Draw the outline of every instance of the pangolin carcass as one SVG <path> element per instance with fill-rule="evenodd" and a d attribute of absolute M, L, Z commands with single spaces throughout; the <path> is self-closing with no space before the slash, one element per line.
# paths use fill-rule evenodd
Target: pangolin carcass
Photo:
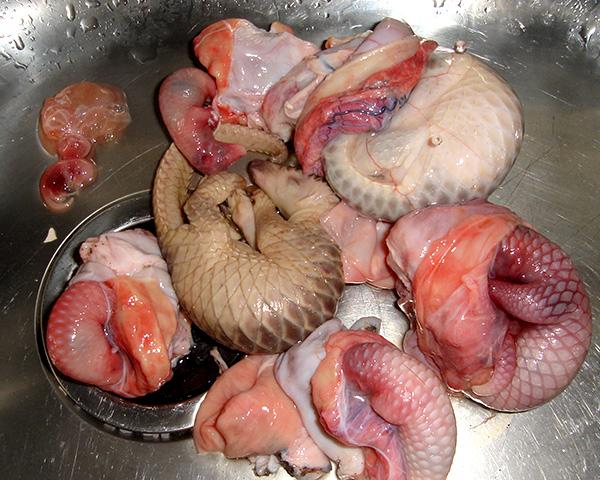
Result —
<path fill-rule="evenodd" d="M 339 201 L 325 182 L 295 170 L 260 160 L 253 160 L 249 166 L 250 177 L 258 188 L 246 189 L 246 181 L 237 174 L 225 172 L 205 177 L 189 197 L 186 189 L 194 172 L 175 146 L 171 146 L 159 165 L 153 189 L 153 206 L 158 238 L 169 267 L 175 289 L 183 307 L 198 326 L 222 344 L 249 353 L 271 353 L 283 351 L 304 338 L 322 323 L 333 316 L 344 286 L 340 251 L 320 225 L 320 216 Z"/>

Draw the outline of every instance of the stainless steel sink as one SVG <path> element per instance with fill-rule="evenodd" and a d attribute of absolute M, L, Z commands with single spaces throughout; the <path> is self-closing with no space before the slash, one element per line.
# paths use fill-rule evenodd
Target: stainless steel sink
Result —
<path fill-rule="evenodd" d="M 254 478 L 246 462 L 196 454 L 190 436 L 151 434 L 139 437 L 92 422 L 53 380 L 35 331 L 36 299 L 43 275 L 60 243 L 88 216 L 119 198 L 150 188 L 155 168 L 169 141 L 156 112 L 156 91 L 161 79 L 178 67 L 194 65 L 189 42 L 207 23 L 226 17 L 245 17 L 263 27 L 276 20 L 291 24 L 301 36 L 316 41 L 365 29 L 386 15 L 406 19 L 419 34 L 450 47 L 458 40 L 465 40 L 470 52 L 485 60 L 512 84 L 524 104 L 525 140 L 518 161 L 492 200 L 513 209 L 571 254 L 587 285 L 593 307 L 595 330 L 589 356 L 571 386 L 557 399 L 533 411 L 519 414 L 494 414 L 464 399 L 454 399 L 459 431 L 457 452 L 449 479 L 571 480 L 600 478 L 600 344 L 597 333 L 600 289 L 600 169 L 600 8 L 591 0 L 538 1 L 480 0 L 395 1 L 299 0 L 284 2 L 243 1 L 141 0 L 29 1 L 5 0 L 0 5 L 0 197 L 2 269 L 0 273 L 0 348 L 3 360 L 0 364 L 0 477 L 14 479 L 127 479 Z M 85 79 L 116 84 L 126 90 L 133 120 L 119 143 L 98 148 L 99 178 L 64 215 L 48 213 L 38 197 L 38 178 L 52 160 L 38 144 L 36 122 L 43 99 L 70 83 Z M 364 314 L 384 317 L 387 336 L 399 336 L 405 325 L 391 294 L 362 286 L 348 287 L 338 313 L 348 322 Z M 45 241 L 50 228 L 56 230 L 57 241 Z M 67 281 L 70 266 L 61 273 Z"/>

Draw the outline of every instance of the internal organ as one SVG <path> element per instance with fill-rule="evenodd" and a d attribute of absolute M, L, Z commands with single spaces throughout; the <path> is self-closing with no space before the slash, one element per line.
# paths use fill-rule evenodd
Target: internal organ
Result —
<path fill-rule="evenodd" d="M 355 209 L 349 206 L 345 201 L 341 201 L 321 217 L 321 223 L 340 248 L 342 257 L 344 276 L 345 283 L 369 283 L 377 287 L 389 289 L 394 288 L 395 280 L 394 274 L 386 262 L 388 251 L 385 241 L 392 224 L 365 216 Z"/>
<path fill-rule="evenodd" d="M 214 130 L 217 124 L 217 120 L 209 104 L 216 94 L 215 81 L 208 75 L 197 68 L 184 68 L 176 71 L 167 77 L 161 85 L 159 93 L 159 106 L 162 118 L 174 142 L 190 164 L 204 174 L 210 174 L 223 170 L 247 153 L 242 145 L 217 141 L 214 137 Z"/>
<path fill-rule="evenodd" d="M 200 452 L 221 452 L 228 458 L 250 458 L 255 460 L 255 470 L 260 474 L 274 473 L 282 463 L 293 477 L 315 478 L 332 469 L 329 460 L 314 443 L 304 427 L 296 407 L 279 386 L 275 379 L 273 368 L 276 355 L 255 355 L 247 357 L 224 372 L 210 389 L 201 405 L 195 420 L 194 431 L 194 443 Z M 277 458 L 264 459 L 270 455 Z"/>
<path fill-rule="evenodd" d="M 194 51 L 200 62 L 216 80 L 217 93 L 212 104 L 223 122 L 236 123 L 253 127 L 264 127 L 264 122 L 260 114 L 260 109 L 266 92 L 304 58 L 315 53 L 318 49 L 314 44 L 299 39 L 279 24 L 269 32 L 258 28 L 248 21 L 240 19 L 226 19 L 207 26 L 193 41 Z"/>
<path fill-rule="evenodd" d="M 261 114 L 269 131 L 277 135 L 285 141 L 289 140 L 309 96 L 326 77 L 346 62 L 348 58 L 364 40 L 364 36 L 357 36 L 305 58 L 295 66 L 282 78 L 268 90 L 261 108 Z"/>
<path fill-rule="evenodd" d="M 344 328 L 339 320 L 334 319 L 326 322 L 318 328 L 302 342 L 295 345 L 278 357 L 275 369 L 275 376 L 280 386 L 295 404 L 305 427 L 310 436 L 326 455 L 335 463 L 337 476 L 341 479 L 361 478 L 364 471 L 364 456 L 361 449 L 344 444 L 327 434 L 314 407 L 310 386 L 310 382 L 320 363 L 325 357 L 325 345 L 332 334 L 340 331 Z"/>
<path fill-rule="evenodd" d="M 209 104 L 216 92 L 214 80 L 201 70 L 194 68 L 184 68 L 174 72 L 163 81 L 159 93 L 159 106 L 162 118 L 175 144 L 191 165 L 203 174 L 213 174 L 224 170 L 241 157 L 246 154 L 248 150 L 267 154 L 277 163 L 283 162 L 287 157 L 287 149 L 281 140 L 268 132 L 240 125 L 219 123 L 216 113 Z"/>
<path fill-rule="evenodd" d="M 163 157 L 157 171 L 153 193 L 154 216 L 159 240 L 172 274 L 173 284 L 183 306 L 202 330 L 224 345 L 249 353 L 275 353 L 283 351 L 304 338 L 313 330 L 333 315 L 344 286 L 339 249 L 320 225 L 320 216 L 338 202 L 337 198 L 324 181 L 304 175 L 300 171 L 283 167 L 268 161 L 255 160 L 249 164 L 249 174 L 257 188 L 247 193 L 245 180 L 237 174 L 224 172 L 206 177 L 188 199 L 186 193 L 193 171 L 173 145 Z"/>
<path fill-rule="evenodd" d="M 371 479 L 445 479 L 452 463 L 456 440 L 456 429 L 453 411 L 444 386 L 430 368 L 405 354 L 375 332 L 338 330 L 323 336 L 321 351 L 313 348 L 310 353 L 316 353 L 319 362 L 311 381 L 312 400 L 321 424 L 329 434 L 347 446 L 361 448 L 364 455 L 364 475 Z M 308 357 L 305 362 L 315 362 Z"/>
<path fill-rule="evenodd" d="M 143 230 L 131 230 L 117 233 L 110 233 L 89 239 L 80 247 L 80 254 L 85 263 L 80 267 L 67 288 L 55 303 L 49 317 L 46 335 L 46 344 L 51 361 L 62 374 L 84 383 L 91 384 L 125 397 L 138 397 L 154 391 L 172 377 L 171 364 L 189 351 L 191 340 L 189 323 L 179 311 L 176 297 L 172 288 L 165 262 L 161 257 L 155 237 Z"/>
<path fill-rule="evenodd" d="M 437 366 L 448 385 L 497 410 L 514 411 L 530 409 L 555 397 L 572 381 L 583 361 L 590 344 L 591 328 L 590 305 L 583 284 L 570 259 L 560 248 L 526 225 L 514 214 L 505 208 L 476 201 L 460 206 L 438 206 L 416 211 L 400 219 L 391 230 L 387 242 L 390 252 L 389 263 L 403 281 L 397 283 L 402 295 L 407 287 L 414 298 L 415 330 L 418 347 L 428 360 Z"/>
<path fill-rule="evenodd" d="M 58 155 L 58 161 L 47 168 L 40 179 L 40 194 L 44 203 L 51 211 L 60 212 L 69 208 L 72 204 L 75 196 L 79 191 L 92 183 L 96 177 L 96 168 L 92 157 L 95 144 L 105 143 L 115 140 L 131 121 L 124 92 L 116 86 L 87 82 L 81 82 L 66 87 L 54 96 L 46 99 L 40 113 L 39 134 L 42 145 L 49 153 Z"/>
<path fill-rule="evenodd" d="M 368 216 L 393 221 L 412 210 L 433 204 L 465 202 L 471 199 L 486 198 L 500 183 L 512 165 L 519 151 L 523 134 L 523 122 L 520 102 L 509 85 L 488 67 L 471 55 L 437 51 L 431 57 L 419 81 L 403 106 L 395 111 L 388 127 L 374 134 L 340 135 L 323 150 L 328 181 L 337 194 Z"/>
<path fill-rule="evenodd" d="M 432 41 L 421 41 L 406 24 L 388 18 L 376 27 L 374 31 L 357 49 L 348 61 L 323 80 L 308 98 L 298 122 L 294 138 L 294 144 L 297 156 L 305 173 L 323 175 L 322 152 L 325 145 L 341 133 L 353 134 L 379 131 L 386 126 L 395 110 L 406 101 L 407 96 L 418 82 L 429 55 L 438 45 Z"/>

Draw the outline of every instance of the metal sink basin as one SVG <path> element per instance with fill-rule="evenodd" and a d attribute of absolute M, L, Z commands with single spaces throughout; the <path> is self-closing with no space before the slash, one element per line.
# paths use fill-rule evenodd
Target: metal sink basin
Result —
<path fill-rule="evenodd" d="M 131 436 L 89 420 L 53 380 L 35 329 L 36 299 L 44 273 L 60 244 L 84 219 L 117 199 L 151 187 L 154 170 L 169 141 L 156 111 L 156 92 L 161 80 L 178 67 L 194 65 L 189 41 L 206 25 L 224 17 L 244 17 L 263 27 L 276 20 L 291 24 L 300 36 L 315 41 L 366 29 L 386 15 L 407 20 L 419 35 L 432 38 L 448 48 L 464 39 L 470 52 L 482 58 L 510 82 L 524 104 L 525 138 L 518 161 L 491 200 L 510 207 L 571 254 L 586 284 L 592 302 L 595 330 L 589 355 L 571 386 L 555 400 L 531 412 L 516 414 L 493 413 L 464 399 L 453 399 L 458 423 L 458 448 L 449 478 L 464 480 L 574 480 L 600 479 L 600 344 L 597 333 L 600 298 L 600 170 L 600 10 L 595 1 L 573 0 L 524 2 L 473 0 L 402 1 L 298 0 L 288 2 L 161 0 L 82 0 L 78 1 L 6 0 L 0 6 L 0 202 L 2 266 L 0 296 L 0 379 L 0 477 L 14 479 L 252 479 L 253 475 L 247 462 L 196 454 L 189 434 Z M 85 79 L 116 84 L 126 91 L 133 121 L 118 144 L 98 148 L 99 180 L 79 196 L 73 208 L 59 216 L 44 209 L 37 192 L 40 175 L 52 160 L 37 142 L 37 118 L 43 99 L 71 83 Z M 338 314 L 348 322 L 362 315 L 378 315 L 386 321 L 389 336 L 400 335 L 405 325 L 391 294 L 364 286 L 347 287 Z M 48 235 L 50 228 L 57 232 L 55 242 Z M 282 471 L 275 478 L 288 478 Z"/>

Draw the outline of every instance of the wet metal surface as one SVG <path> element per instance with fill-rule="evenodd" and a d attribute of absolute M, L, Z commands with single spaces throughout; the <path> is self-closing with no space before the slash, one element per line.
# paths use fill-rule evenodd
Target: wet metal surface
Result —
<path fill-rule="evenodd" d="M 511 83 L 524 104 L 525 138 L 519 159 L 491 200 L 510 207 L 571 254 L 587 286 L 593 306 L 594 328 L 591 350 L 574 383 L 554 401 L 529 413 L 496 415 L 464 399 L 454 400 L 458 424 L 458 448 L 449 479 L 537 480 L 590 480 L 600 478 L 600 349 L 597 331 L 600 300 L 600 210 L 598 206 L 600 146 L 600 8 L 592 1 L 452 1 L 298 0 L 294 2 L 113 0 L 79 1 L 8 0 L 0 3 L 0 185 L 0 203 L 2 268 L 0 272 L 0 379 L 0 477 L 15 479 L 253 479 L 248 463 L 196 455 L 190 438 L 157 443 L 123 438 L 97 427 L 78 414 L 48 380 L 37 349 L 34 321 L 36 295 L 45 270 L 59 244 L 84 218 L 113 200 L 150 187 L 155 168 L 168 140 L 155 112 L 156 90 L 161 79 L 178 67 L 191 65 L 190 40 L 205 24 L 227 16 L 247 17 L 263 27 L 275 20 L 290 22 L 305 39 L 321 40 L 330 35 L 363 30 L 387 14 L 408 20 L 417 32 L 451 48 L 458 39 L 466 41 L 469 51 L 485 60 Z M 79 197 L 73 209 L 61 216 L 49 214 L 38 199 L 37 186 L 42 171 L 51 161 L 38 144 L 35 126 L 42 100 L 68 84 L 83 79 L 117 84 L 126 91 L 133 120 L 119 144 L 104 147 L 98 152 L 99 180 Z M 348 323 L 364 314 L 384 317 L 384 334 L 397 339 L 406 327 L 390 293 L 363 287 L 348 287 L 339 312 Z M 57 241 L 44 243 L 50 228 L 56 230 Z"/>

